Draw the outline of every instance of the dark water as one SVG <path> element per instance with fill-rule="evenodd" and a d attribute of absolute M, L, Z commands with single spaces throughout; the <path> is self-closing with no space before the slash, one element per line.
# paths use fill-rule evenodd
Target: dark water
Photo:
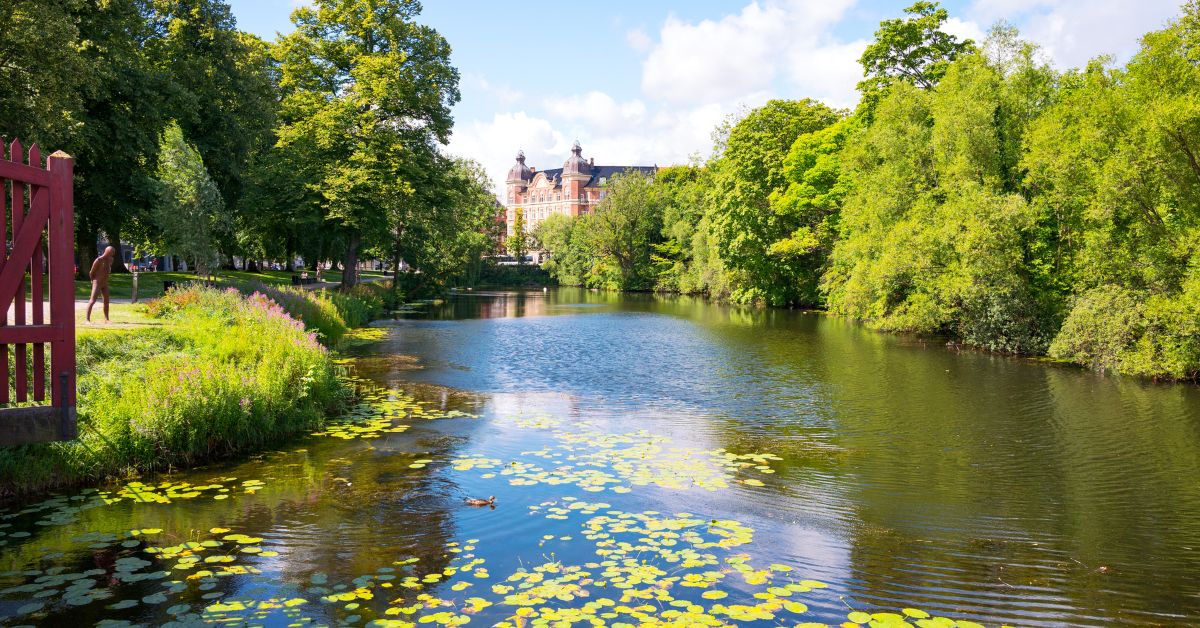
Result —
<path fill-rule="evenodd" d="M 314 436 L 245 462 L 154 480 L 110 504 L 91 492 L 32 505 L 0 522 L 0 614 L 8 623 L 189 622 L 360 624 L 382 619 L 431 625 L 596 621 L 636 624 L 648 618 L 766 624 L 842 623 L 851 611 L 927 613 L 991 625 L 1194 625 L 1200 622 L 1200 388 L 1106 377 L 1075 369 L 969 352 L 871 332 L 823 315 L 720 307 L 697 301 L 564 291 L 462 294 L 424 316 L 389 323 L 382 338 L 358 349 L 357 371 L 390 394 L 372 407 L 411 427 L 402 433 L 374 432 L 361 439 Z M 496 508 L 465 506 L 463 498 L 492 496 Z M 528 605 L 507 596 L 524 592 L 542 600 Z M 876 615 L 880 625 L 899 625 L 897 616 Z M 674 616 L 691 606 L 696 618 Z"/>

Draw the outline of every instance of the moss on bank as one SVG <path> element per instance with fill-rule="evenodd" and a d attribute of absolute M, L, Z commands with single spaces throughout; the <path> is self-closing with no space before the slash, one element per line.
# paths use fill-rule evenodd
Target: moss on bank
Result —
<path fill-rule="evenodd" d="M 162 324 L 138 329 L 81 333 L 78 342 L 78 440 L 0 448 L 0 497 L 28 494 L 102 479 L 176 467 L 253 450 L 319 425 L 345 402 L 348 393 L 336 376 L 329 348 L 352 326 L 361 325 L 381 313 L 382 300 L 371 295 L 379 287 L 335 296 L 309 291 L 276 288 L 244 294 L 236 290 L 193 287 L 174 291 L 147 306 L 144 315 Z"/>

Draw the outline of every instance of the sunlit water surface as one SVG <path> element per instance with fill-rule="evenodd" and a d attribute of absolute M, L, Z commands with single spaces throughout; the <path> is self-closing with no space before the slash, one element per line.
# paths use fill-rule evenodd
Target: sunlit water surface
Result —
<path fill-rule="evenodd" d="M 690 299 L 564 291 L 462 294 L 425 314 L 383 324 L 379 340 L 356 348 L 354 372 L 380 388 L 371 411 L 398 418 L 302 439 L 247 461 L 17 506 L 0 523 L 0 617 L 7 623 L 223 622 L 353 624 L 389 619 L 426 625 L 528 623 L 546 608 L 544 619 L 637 623 L 639 617 L 694 612 L 700 617 L 765 625 L 847 621 L 852 611 L 902 613 L 915 625 L 925 614 L 992 625 L 1191 625 L 1200 622 L 1200 388 L 1153 384 L 1018 359 L 951 351 L 936 343 L 879 334 L 819 314 L 721 307 Z M 470 507 L 462 500 L 495 496 L 495 507 Z"/>

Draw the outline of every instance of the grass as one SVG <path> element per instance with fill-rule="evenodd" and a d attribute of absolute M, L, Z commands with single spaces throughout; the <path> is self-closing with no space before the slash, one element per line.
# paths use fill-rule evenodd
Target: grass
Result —
<path fill-rule="evenodd" d="M 334 361 L 323 342 L 332 344 L 346 331 L 348 318 L 359 325 L 362 316 L 379 310 L 369 293 L 383 289 L 380 285 L 347 294 L 262 286 L 257 292 L 187 286 L 149 304 L 112 304 L 110 323 L 96 310 L 93 323 L 82 323 L 83 311 L 78 309 L 78 417 L 80 437 L 76 441 L 0 448 L 0 496 L 20 495 L 167 468 L 189 466 L 201 461 L 250 451 L 319 425 L 346 400 L 346 389 L 334 374 Z M 340 328 L 340 333 L 323 333 L 322 328 Z"/>
<path fill-rule="evenodd" d="M 244 289 L 259 285 L 290 286 L 293 273 L 285 271 L 268 271 L 256 273 L 241 271 L 221 271 L 217 276 L 216 282 L 218 287 L 233 287 Z M 163 295 L 163 281 L 174 281 L 177 285 L 195 281 L 199 278 L 191 272 L 153 272 L 151 273 L 139 273 L 139 285 L 138 290 L 139 300 L 156 298 Z M 133 276 L 129 272 L 110 275 L 110 296 L 114 299 L 131 299 Z M 75 292 L 77 298 L 86 299 L 90 297 L 91 285 L 89 281 L 76 281 Z M 376 280 L 390 278 L 390 274 L 382 272 L 360 271 L 360 280 Z M 340 283 L 342 274 L 339 272 L 322 271 L 322 280 L 331 283 Z"/>

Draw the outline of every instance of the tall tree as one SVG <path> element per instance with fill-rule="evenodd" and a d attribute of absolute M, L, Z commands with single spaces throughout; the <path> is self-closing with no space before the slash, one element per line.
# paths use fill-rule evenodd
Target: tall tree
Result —
<path fill-rule="evenodd" d="M 610 260 L 616 272 L 616 287 L 620 289 L 647 289 L 653 287 L 652 255 L 654 244 L 661 240 L 662 208 L 653 186 L 653 177 L 639 171 L 630 171 L 613 177 L 608 186 L 605 197 L 591 214 L 584 217 L 582 227 L 588 231 L 597 252 Z"/>
<path fill-rule="evenodd" d="M 971 39 L 961 40 L 941 29 L 950 16 L 938 3 L 920 0 L 904 10 L 908 17 L 884 20 L 875 33 L 875 39 L 866 48 L 860 58 L 866 78 L 857 85 L 868 103 L 877 101 L 881 92 L 898 79 L 924 89 L 932 89 L 941 80 L 950 64 L 958 57 L 974 50 L 974 43 Z"/>
<path fill-rule="evenodd" d="M 714 196 L 710 214 L 711 227 L 734 288 L 734 299 L 744 301 L 765 301 L 778 306 L 801 301 L 794 272 L 780 264 L 781 258 L 770 253 L 769 247 L 799 227 L 771 209 L 769 200 L 772 193 L 785 187 L 784 159 L 799 136 L 822 129 L 838 121 L 844 114 L 811 99 L 799 101 L 774 100 L 751 112 L 734 126 L 728 136 L 724 153 L 714 166 Z"/>
<path fill-rule="evenodd" d="M 156 198 L 152 215 L 157 227 L 158 237 L 148 243 L 150 249 L 160 254 L 176 254 L 190 262 L 197 271 L 203 274 L 211 270 L 220 260 L 218 244 L 232 235 L 233 222 L 227 212 L 218 187 L 209 174 L 197 149 L 187 142 L 179 125 L 173 122 L 161 134 L 158 166 L 156 172 Z"/>
<path fill-rule="evenodd" d="M 515 216 L 512 229 L 513 233 L 506 238 L 506 247 L 509 254 L 516 258 L 518 266 L 524 264 L 524 260 L 531 247 L 531 234 L 527 231 L 523 208 L 517 207 L 514 211 Z"/>
<path fill-rule="evenodd" d="M 345 239 L 343 287 L 357 283 L 356 263 L 363 244 L 392 232 L 395 203 L 402 202 L 409 187 L 405 180 L 403 164 L 414 161 L 413 153 L 427 153 L 448 139 L 452 123 L 450 108 L 458 99 L 458 74 L 449 61 L 450 47 L 436 30 L 413 22 L 421 7 L 415 0 L 317 0 L 314 6 L 297 8 L 291 16 L 297 30 L 281 39 L 275 53 L 280 62 L 281 84 L 284 93 L 278 142 L 284 150 L 300 150 L 315 164 L 316 176 L 305 185 L 319 194 L 326 226 L 342 233 Z"/>
<path fill-rule="evenodd" d="M 255 36 L 239 31 L 228 4 L 222 0 L 157 0 L 154 4 L 160 35 L 148 44 L 148 55 L 161 70 L 170 74 L 173 87 L 173 113 L 185 136 L 194 143 L 214 181 L 220 190 L 226 207 L 247 214 L 261 213 L 261 209 L 242 205 L 240 201 L 246 186 L 249 162 L 273 143 L 272 129 L 277 106 L 272 63 L 267 44 Z M 247 243 L 244 239 L 227 238 L 220 243 L 227 261 Z"/>
<path fill-rule="evenodd" d="M 75 15 L 82 4 L 81 0 L 9 0 L 0 6 L 0 70 L 0 135 L 19 138 L 27 145 L 37 142 L 57 148 L 76 121 L 82 103 L 81 94 L 95 80 L 89 60 L 79 49 L 79 32 Z"/>

